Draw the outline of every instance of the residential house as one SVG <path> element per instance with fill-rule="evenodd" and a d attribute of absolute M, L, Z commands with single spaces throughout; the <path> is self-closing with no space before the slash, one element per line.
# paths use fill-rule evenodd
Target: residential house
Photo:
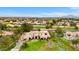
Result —
<path fill-rule="evenodd" d="M 36 39 L 42 39 L 42 40 L 46 39 L 46 40 L 50 38 L 50 35 L 48 31 L 31 31 L 27 33 L 25 33 L 25 39 L 33 39 L 31 40 Z"/>
<path fill-rule="evenodd" d="M 79 38 L 79 32 L 78 31 L 76 32 L 66 32 L 64 33 L 64 37 L 68 40 L 77 40 L 75 39 Z"/>

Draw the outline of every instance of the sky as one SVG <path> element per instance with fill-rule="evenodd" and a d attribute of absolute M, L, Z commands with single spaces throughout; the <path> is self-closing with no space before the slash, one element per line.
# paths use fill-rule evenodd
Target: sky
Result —
<path fill-rule="evenodd" d="M 77 7 L 0 7 L 0 16 L 19 16 L 26 17 L 24 16 L 31 17 L 47 17 L 60 16 L 72 15 L 79 16 L 79 8 Z"/>

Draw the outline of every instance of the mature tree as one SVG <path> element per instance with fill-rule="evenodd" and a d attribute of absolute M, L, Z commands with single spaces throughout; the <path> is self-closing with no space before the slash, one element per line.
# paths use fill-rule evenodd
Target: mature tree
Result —
<path fill-rule="evenodd" d="M 22 27 L 17 27 L 16 30 L 14 30 L 12 31 L 16 34 L 20 34 L 24 31 L 20 28 Z"/>
<path fill-rule="evenodd" d="M 7 29 L 7 26 L 5 24 L 1 24 L 0 22 L 0 29 L 3 30 Z"/>
<path fill-rule="evenodd" d="M 63 36 L 64 34 L 64 32 L 62 28 L 58 27 L 57 28 L 56 30 L 57 36 Z"/>
<path fill-rule="evenodd" d="M 51 23 L 47 21 L 46 25 L 46 29 L 52 28 L 52 23 Z"/>
<path fill-rule="evenodd" d="M 55 25 L 57 21 L 55 19 L 51 21 L 54 23 Z"/>
<path fill-rule="evenodd" d="M 74 26 L 74 29 L 78 30 L 78 26 Z"/>
<path fill-rule="evenodd" d="M 50 24 L 46 25 L 46 29 L 52 28 L 52 26 L 53 25 Z"/>
<path fill-rule="evenodd" d="M 71 21 L 70 24 L 70 26 L 76 26 L 76 23 L 75 23 Z"/>
<path fill-rule="evenodd" d="M 79 38 L 75 40 L 70 41 L 73 43 L 71 44 L 75 44 L 75 45 L 79 43 Z"/>
<path fill-rule="evenodd" d="M 24 32 L 28 32 L 32 30 L 33 28 L 33 26 L 32 25 L 27 23 L 23 23 L 21 26 L 22 31 Z"/>

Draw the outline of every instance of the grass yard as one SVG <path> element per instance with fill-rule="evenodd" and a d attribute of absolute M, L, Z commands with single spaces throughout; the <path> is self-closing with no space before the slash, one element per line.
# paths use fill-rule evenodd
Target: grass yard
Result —
<path fill-rule="evenodd" d="M 34 28 L 45 28 L 45 25 L 33 25 Z"/>
<path fill-rule="evenodd" d="M 74 27 L 66 26 L 52 26 L 52 29 L 57 29 L 59 27 L 65 30 L 68 30 L 73 31 L 74 29 Z M 34 29 L 46 29 L 46 25 L 33 25 Z"/>
<path fill-rule="evenodd" d="M 40 41 L 42 40 L 34 41 L 28 41 L 26 47 L 22 48 L 21 47 L 21 51 L 71 51 L 76 50 L 74 48 L 70 46 L 70 41 L 68 41 L 62 37 L 60 37 L 56 38 L 55 36 L 55 32 L 50 32 L 51 38 L 49 40 L 49 41 L 44 41 L 45 40 Z M 47 47 L 47 46 L 49 42 L 50 41 L 52 43 L 52 48 Z"/>
<path fill-rule="evenodd" d="M 39 41 L 31 41 L 27 42 L 28 46 L 24 48 L 20 49 L 23 51 L 36 51 L 39 50 L 37 51 L 42 50 L 42 46 L 43 47 L 43 49 L 46 42 L 45 41 L 41 41 L 37 40 Z"/>

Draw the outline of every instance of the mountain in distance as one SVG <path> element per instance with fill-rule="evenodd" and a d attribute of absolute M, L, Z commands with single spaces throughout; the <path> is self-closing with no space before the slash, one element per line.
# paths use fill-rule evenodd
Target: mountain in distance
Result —
<path fill-rule="evenodd" d="M 79 18 L 79 16 L 71 15 L 65 15 L 67 16 L 62 16 L 62 18 Z"/>
<path fill-rule="evenodd" d="M 79 16 L 73 15 L 61 15 L 63 16 L 59 15 L 55 15 L 57 16 L 47 16 L 37 17 L 38 18 L 79 18 Z M 34 18 L 37 16 L 31 16 L 29 17 L 25 16 L 23 17 L 30 18 Z M 8 17 L 22 17 L 20 16 L 5 16 Z M 1 17 L 6 17 L 4 16 L 0 16 Z"/>
<path fill-rule="evenodd" d="M 58 16 L 54 16 L 44 17 L 45 18 L 79 18 L 79 16 L 71 15 L 62 15 L 64 16 L 56 15 Z"/>

